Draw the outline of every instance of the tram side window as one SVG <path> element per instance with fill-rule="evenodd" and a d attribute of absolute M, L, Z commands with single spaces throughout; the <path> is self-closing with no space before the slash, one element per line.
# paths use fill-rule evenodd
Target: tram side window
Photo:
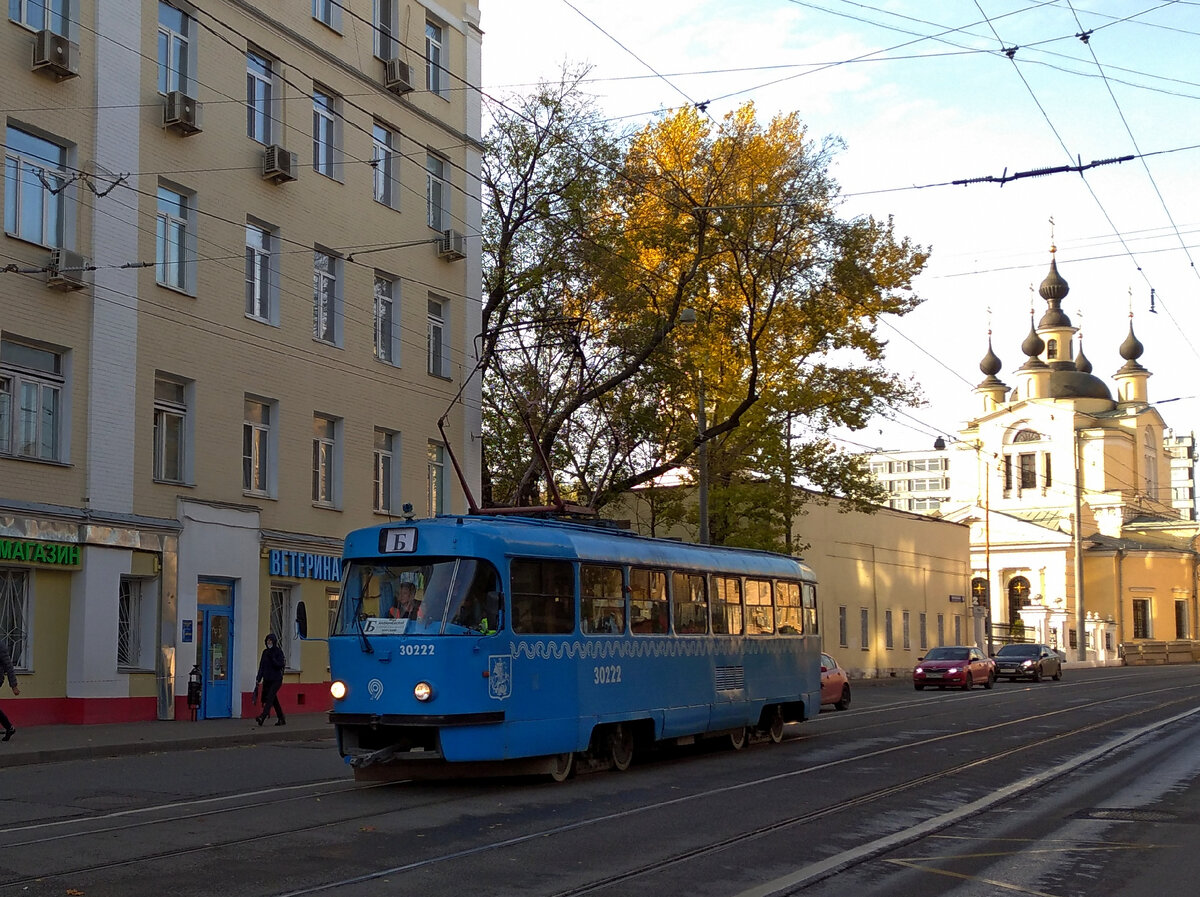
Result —
<path fill-rule="evenodd" d="M 635 634 L 664 634 L 668 632 L 668 606 L 666 590 L 666 576 L 663 572 L 634 567 L 629 569 L 630 599 L 630 615 L 631 631 Z"/>
<path fill-rule="evenodd" d="M 803 583 L 802 588 L 802 595 L 804 618 L 804 625 L 803 630 L 806 634 L 815 635 L 819 633 L 817 612 L 816 589 L 812 583 Z"/>
<path fill-rule="evenodd" d="M 712 606 L 712 629 L 715 634 L 724 634 L 741 635 L 743 631 L 741 580 L 735 577 L 713 576 L 714 592 Z"/>
<path fill-rule="evenodd" d="M 575 627 L 574 610 L 574 577 L 571 562 L 530 559 L 513 559 L 510 572 L 512 595 L 512 627 L 514 632 L 534 634 L 559 634 L 573 632 Z"/>
<path fill-rule="evenodd" d="M 581 626 L 583 632 L 593 634 L 624 634 L 626 614 L 621 568 L 582 564 L 580 570 Z"/>
<path fill-rule="evenodd" d="M 765 580 L 747 579 L 745 584 L 746 624 L 746 634 L 773 634 L 775 630 L 771 583 Z"/>
<path fill-rule="evenodd" d="M 672 593 L 674 609 L 674 625 L 676 634 L 703 634 L 708 632 L 708 602 L 706 585 L 704 576 L 674 573 L 672 577 Z"/>
<path fill-rule="evenodd" d="M 778 630 L 780 634 L 802 634 L 804 624 L 802 615 L 801 594 L 800 584 L 789 582 L 778 582 L 776 590 L 776 598 Z"/>

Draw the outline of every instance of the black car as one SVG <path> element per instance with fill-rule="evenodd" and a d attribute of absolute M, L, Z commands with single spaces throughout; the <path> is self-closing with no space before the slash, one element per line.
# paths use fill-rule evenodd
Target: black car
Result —
<path fill-rule="evenodd" d="M 1037 682 L 1046 677 L 1061 680 L 1063 674 L 1062 665 L 1062 657 L 1055 649 L 1043 644 L 1014 643 L 1004 646 L 993 655 L 996 665 L 996 678 L 1007 678 L 1011 681 L 1024 678 Z"/>

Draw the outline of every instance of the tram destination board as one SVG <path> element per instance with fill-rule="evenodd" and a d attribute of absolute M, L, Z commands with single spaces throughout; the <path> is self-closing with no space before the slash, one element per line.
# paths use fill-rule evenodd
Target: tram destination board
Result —
<path fill-rule="evenodd" d="M 413 527 L 403 527 L 401 528 L 389 528 L 381 530 L 380 539 L 380 550 L 381 554 L 411 553 L 415 551 L 417 546 L 417 529 Z"/>

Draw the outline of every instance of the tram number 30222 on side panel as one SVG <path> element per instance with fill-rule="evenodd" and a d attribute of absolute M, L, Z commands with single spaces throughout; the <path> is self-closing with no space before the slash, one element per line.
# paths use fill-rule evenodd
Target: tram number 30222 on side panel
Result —
<path fill-rule="evenodd" d="M 594 667 L 594 684 L 602 685 L 609 684 L 616 684 L 622 682 L 622 667 L 619 665 L 607 665 Z"/>

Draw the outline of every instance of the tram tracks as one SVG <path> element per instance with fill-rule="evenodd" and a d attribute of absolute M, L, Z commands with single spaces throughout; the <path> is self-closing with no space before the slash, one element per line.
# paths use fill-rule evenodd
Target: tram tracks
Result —
<path fill-rule="evenodd" d="M 953 741 L 1130 700 L 1184 691 L 1189 694 L 1142 705 L 1128 712 L 1028 741 L 967 763 L 929 773 L 791 815 L 724 838 L 717 838 L 557 893 L 553 897 L 570 897 L 596 892 L 765 837 L 797 825 L 867 806 L 959 771 L 973 769 L 1027 751 L 1038 751 L 1056 742 L 1187 703 L 1194 706 L 1195 685 L 1180 684 L 1132 695 L 1123 694 L 1011 719 L 984 726 L 901 743 L 797 769 L 698 791 L 663 801 L 632 807 L 400 864 L 288 892 L 287 897 L 319 893 L 431 867 L 655 811 L 740 790 L 762 787 L 903 751 L 921 751 Z M 362 825 L 407 809 L 390 806 L 365 814 L 359 805 L 351 811 L 265 833 L 258 831 L 243 836 L 217 839 L 188 847 L 152 851 L 141 855 L 50 870 L 0 882 L 1 891 L 49 878 L 68 879 L 120 868 L 130 868 L 208 851 L 217 852 L 268 838 L 290 838 L 303 833 L 353 824 Z M 9 849 L 28 847 L 51 840 L 66 841 L 95 837 L 142 826 L 181 823 L 201 817 L 222 816 L 282 804 L 396 785 L 363 786 L 346 783 L 347 787 L 277 798 L 267 798 L 224 808 L 208 808 L 169 815 L 180 805 L 171 804 L 105 815 L 111 820 L 144 811 L 146 819 L 72 832 L 56 831 L 47 836 L 0 844 L 0 857 Z M 84 825 L 95 817 L 4 829 L 0 835 L 54 826 Z M 84 849 L 67 849 L 65 855 L 84 855 Z M 156 837 L 154 843 L 170 843 L 170 838 Z M 452 794 L 446 804 L 458 798 Z"/>

